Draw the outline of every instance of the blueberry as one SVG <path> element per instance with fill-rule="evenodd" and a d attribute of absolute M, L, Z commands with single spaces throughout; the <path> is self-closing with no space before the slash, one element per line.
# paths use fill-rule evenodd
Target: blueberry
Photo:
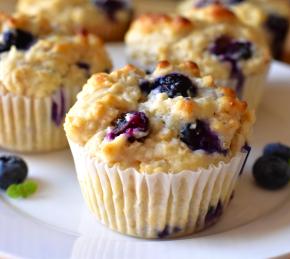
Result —
<path fill-rule="evenodd" d="M 143 93 L 148 94 L 150 93 L 152 89 L 152 85 L 150 81 L 146 80 L 141 80 L 140 85 L 139 83 L 139 87 Z"/>
<path fill-rule="evenodd" d="M 90 69 L 90 65 L 87 63 L 83 62 L 79 61 L 81 62 L 77 62 L 76 65 L 81 69 L 85 69 L 83 70 L 89 71 Z"/>
<path fill-rule="evenodd" d="M 126 134 L 127 137 L 129 142 L 133 142 L 136 140 L 143 140 L 149 133 L 149 120 L 145 113 L 136 111 L 134 112 L 130 112 L 121 114 L 121 116 L 112 124 L 114 124 L 114 128 L 107 134 L 107 139 L 111 140 L 115 139 L 118 136 L 122 134 Z"/>
<path fill-rule="evenodd" d="M 227 150 L 222 149 L 218 136 L 212 131 L 207 123 L 201 120 L 197 120 L 195 124 L 187 124 L 181 128 L 180 135 L 180 139 L 193 151 L 199 150 L 203 150 L 207 152 L 208 153 L 212 153 L 217 152 L 226 155 L 227 151 Z"/>
<path fill-rule="evenodd" d="M 223 213 L 223 206 L 221 202 L 220 200 L 216 206 L 210 206 L 205 217 L 205 226 L 207 227 L 213 224 L 220 218 Z"/>
<path fill-rule="evenodd" d="M 241 3 L 245 1 L 246 0 L 227 0 L 227 3 L 230 5 L 240 4 Z"/>
<path fill-rule="evenodd" d="M 111 20 L 115 20 L 115 16 L 118 11 L 123 9 L 127 8 L 127 5 L 125 1 L 119 0 L 92 0 L 93 3 L 98 7 L 105 11 L 107 15 Z"/>
<path fill-rule="evenodd" d="M 289 27 L 289 23 L 288 19 L 280 16 L 276 14 L 269 14 L 269 15 L 265 23 L 265 26 L 272 36 L 272 42 L 271 47 L 274 58 L 279 59 L 280 59 L 283 53 L 283 49 L 284 45 L 287 35 Z"/>
<path fill-rule="evenodd" d="M 226 5 L 234 5 L 239 4 L 245 1 L 246 0 L 202 0 L 198 1 L 195 5 L 195 7 L 199 7 L 198 8 L 207 6 L 208 5 L 215 3 L 218 3 Z"/>
<path fill-rule="evenodd" d="M 246 41 L 239 41 L 225 35 L 223 35 L 216 39 L 215 41 L 210 48 L 210 52 L 215 55 L 220 57 L 219 58 L 226 61 L 229 60 L 235 60 L 237 61 L 243 59 L 248 59 L 252 57 L 252 45 L 250 42 Z"/>
<path fill-rule="evenodd" d="M 209 51 L 214 55 L 218 57 L 220 61 L 224 62 L 228 62 L 231 66 L 231 78 L 236 79 L 237 82 L 236 87 L 236 91 L 238 95 L 241 95 L 243 84 L 244 86 L 245 77 L 242 71 L 239 66 L 238 62 L 241 60 L 246 60 L 251 58 L 253 54 L 252 51 L 252 44 L 247 41 L 240 41 L 233 39 L 229 36 L 223 35 L 216 39 L 213 44 L 209 47 Z"/>
<path fill-rule="evenodd" d="M 17 30 L 8 30 L 3 33 L 3 40 L 1 44 L 0 42 L 0 52 L 2 52 L 10 50 L 11 46 L 15 46 L 17 49 L 22 50 L 26 50 L 30 48 L 34 43 L 35 41 L 35 37 L 30 33 L 20 29 L 15 29 Z"/>
<path fill-rule="evenodd" d="M 174 234 L 176 234 L 181 231 L 181 228 L 179 227 L 174 227 L 172 228 L 168 225 L 166 225 L 163 230 L 159 231 L 158 232 L 157 234 L 158 238 L 162 239 L 163 238 L 167 238 Z"/>
<path fill-rule="evenodd" d="M 283 159 L 288 162 L 290 159 L 290 147 L 287 146 L 279 143 L 273 143 L 265 146 L 263 153 L 265 155 L 271 155 L 279 157 L 282 159 Z"/>
<path fill-rule="evenodd" d="M 14 156 L 1 156 L 0 159 L 0 188 L 4 190 L 6 190 L 10 185 L 22 183 L 26 179 L 28 172 L 28 168 L 24 160 L 18 157 Z"/>
<path fill-rule="evenodd" d="M 55 125 L 59 127 L 61 125 L 66 113 L 66 108 L 65 97 L 64 93 L 62 89 L 61 89 L 53 95 L 52 99 L 51 118 Z"/>
<path fill-rule="evenodd" d="M 257 184 L 262 187 L 266 189 L 273 190 L 279 189 L 287 185 L 290 179 L 290 168 L 288 163 L 284 160 L 276 156 L 269 155 L 265 155 L 261 157 L 255 162 L 255 163 L 253 167 L 253 175 Z"/>
<path fill-rule="evenodd" d="M 167 93 L 168 97 L 173 98 L 177 96 L 190 97 L 195 97 L 197 94 L 197 88 L 193 83 L 188 77 L 178 73 L 172 73 L 158 78 L 153 82 L 152 87 L 156 92 Z"/>

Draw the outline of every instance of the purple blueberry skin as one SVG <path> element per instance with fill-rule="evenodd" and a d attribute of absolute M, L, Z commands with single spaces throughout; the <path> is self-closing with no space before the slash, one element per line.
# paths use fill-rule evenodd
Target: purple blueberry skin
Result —
<path fill-rule="evenodd" d="M 263 151 L 263 154 L 266 155 L 271 155 L 279 157 L 287 162 L 290 160 L 290 147 L 287 146 L 280 143 L 273 143 L 266 145 Z"/>
<path fill-rule="evenodd" d="M 62 90 L 60 90 L 60 96 L 59 100 L 52 99 L 52 109 L 51 118 L 53 122 L 54 122 L 57 127 L 61 126 L 61 125 L 66 113 L 65 98 L 64 94 Z"/>
<path fill-rule="evenodd" d="M 192 128 L 192 124 L 187 124 L 182 127 L 180 133 L 180 137 L 181 141 L 185 143 L 192 151 L 201 150 L 202 150 L 210 154 L 216 152 L 225 155 L 227 154 L 227 150 L 222 149 L 219 138 L 218 137 L 216 133 L 211 130 L 207 122 L 201 120 L 197 120 L 195 128 Z"/>
<path fill-rule="evenodd" d="M 273 56 L 276 59 L 281 59 L 282 57 L 284 45 L 287 35 L 289 27 L 289 22 L 287 19 L 276 14 L 269 14 L 265 24 L 265 28 L 269 31 L 272 37 L 271 48 Z"/>
<path fill-rule="evenodd" d="M 83 70 L 89 71 L 90 69 L 90 65 L 84 62 L 80 61 L 81 62 L 77 62 L 76 65 L 81 69 L 85 69 Z"/>
<path fill-rule="evenodd" d="M 239 4 L 245 1 L 246 0 L 201 0 L 197 2 L 194 6 L 198 8 L 204 7 L 211 4 L 216 3 L 222 4 L 225 5 L 234 5 Z"/>
<path fill-rule="evenodd" d="M 211 206 L 210 207 L 205 217 L 205 225 L 206 227 L 210 226 L 216 222 L 221 216 L 223 213 L 223 206 L 220 200 L 217 205 L 215 207 Z"/>
<path fill-rule="evenodd" d="M 146 80 L 142 80 L 139 85 L 140 88 L 143 93 L 148 94 L 152 91 L 156 93 L 165 93 L 167 94 L 169 98 L 174 98 L 178 96 L 189 97 L 195 97 L 197 94 L 197 88 L 193 83 L 190 78 L 182 74 L 178 73 L 171 73 L 164 76 L 160 77 L 156 79 L 152 82 L 150 82 Z"/>
<path fill-rule="evenodd" d="M 145 138 L 143 137 L 140 139 L 137 137 L 135 133 L 141 132 L 145 133 L 149 134 L 149 120 L 145 113 L 141 112 L 133 111 L 135 112 L 130 112 L 122 114 L 121 115 L 113 124 L 114 124 L 114 128 L 106 136 L 108 140 L 113 140 L 117 137 L 122 134 L 126 134 L 128 141 L 132 143 L 133 142 L 139 139 L 140 141 Z M 128 119 L 129 116 L 129 121 Z"/>
<path fill-rule="evenodd" d="M 119 0 L 92 0 L 93 4 L 100 8 L 106 13 L 110 20 L 115 21 L 116 19 L 116 13 L 120 10 L 124 9 L 128 9 L 128 6 L 125 1 Z"/>
<path fill-rule="evenodd" d="M 20 29 L 15 29 L 17 30 L 8 30 L 3 33 L 3 41 L 4 42 L 0 43 L 0 53 L 5 51 L 9 51 L 12 46 L 14 46 L 19 50 L 27 50 L 36 42 L 36 38 L 30 33 Z"/>
<path fill-rule="evenodd" d="M 197 94 L 197 88 L 193 83 L 187 76 L 177 73 L 172 73 L 158 78 L 154 81 L 152 85 L 152 89 L 154 89 L 154 91 L 167 94 L 169 98 L 173 98 L 177 96 L 190 97 L 195 97 Z"/>
<path fill-rule="evenodd" d="M 277 190 L 282 188 L 289 184 L 290 176 L 290 167 L 288 163 L 284 160 L 279 157 L 271 155 L 264 155 L 258 159 L 255 163 L 253 167 L 253 175 L 255 180 L 258 185 L 266 189 L 271 190 Z"/>
<path fill-rule="evenodd" d="M 0 188 L 4 190 L 6 190 L 10 185 L 22 183 L 26 179 L 28 172 L 28 167 L 24 160 L 19 157 L 13 156 L 1 156 L 0 159 Z"/>
<path fill-rule="evenodd" d="M 245 81 L 245 77 L 239 66 L 238 62 L 241 60 L 246 60 L 251 58 L 253 54 L 252 51 L 252 43 L 245 41 L 238 41 L 227 36 L 223 35 L 215 40 L 215 42 L 211 45 L 209 49 L 210 53 L 218 57 L 220 61 L 224 62 L 228 62 L 231 66 L 231 78 L 237 80 L 236 89 L 237 95 L 241 98 L 242 89 Z"/>
<path fill-rule="evenodd" d="M 150 82 L 147 80 L 141 80 L 139 84 L 139 87 L 143 93 L 147 95 L 151 92 L 152 88 L 152 86 L 151 82 Z"/>
<path fill-rule="evenodd" d="M 157 237 L 161 239 L 170 237 L 172 235 L 176 234 L 181 231 L 181 228 L 177 227 L 173 227 L 173 228 L 168 225 L 166 225 L 164 229 L 160 231 L 158 231 L 157 236 Z"/>

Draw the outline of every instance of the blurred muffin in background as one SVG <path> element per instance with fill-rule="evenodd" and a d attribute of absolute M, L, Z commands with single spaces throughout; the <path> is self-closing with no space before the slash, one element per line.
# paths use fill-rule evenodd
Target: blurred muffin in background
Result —
<path fill-rule="evenodd" d="M 228 7 L 245 23 L 256 28 L 264 33 L 270 45 L 274 59 L 282 59 L 283 51 L 286 41 L 289 29 L 290 13 L 290 7 L 288 2 L 284 0 L 187 0 L 179 5 L 179 13 L 191 19 L 195 20 L 199 15 L 200 9 L 206 8 L 210 5 L 218 3 L 225 5 Z"/>
<path fill-rule="evenodd" d="M 260 37 L 255 29 L 242 23 L 235 15 L 235 14 L 225 7 L 220 5 L 212 5 L 199 10 L 199 16 L 205 17 L 202 19 L 191 21 L 179 16 L 172 16 L 161 14 L 144 15 L 134 21 L 131 26 L 126 36 L 126 49 L 129 62 L 150 72 L 157 62 L 163 60 L 169 60 L 175 64 L 184 60 L 190 60 L 196 62 L 200 67 L 202 74 L 206 75 L 211 74 L 216 80 L 218 85 L 227 86 L 233 88 L 242 99 L 246 100 L 251 108 L 256 108 L 260 100 L 271 59 L 269 48 L 264 37 Z"/>
<path fill-rule="evenodd" d="M 44 17 L 51 23 L 53 31 L 65 34 L 72 34 L 76 32 L 84 31 L 98 35 L 105 41 L 117 41 L 122 40 L 125 33 L 130 23 L 133 14 L 131 5 L 128 1 L 116 0 L 40 0 L 18 0 L 17 11 L 22 14 L 28 15 L 34 17 Z"/>
<path fill-rule="evenodd" d="M 10 150 L 24 152 L 40 152 L 61 149 L 67 147 L 67 142 L 62 125 L 65 114 L 74 102 L 77 94 L 92 73 L 110 70 L 112 65 L 101 40 L 97 36 L 90 34 L 80 34 L 72 36 L 59 36 L 55 35 L 45 36 L 39 34 L 38 32 L 48 28 L 46 22 L 42 23 L 27 20 L 0 14 L 1 23 L 0 32 L 0 146 Z"/>

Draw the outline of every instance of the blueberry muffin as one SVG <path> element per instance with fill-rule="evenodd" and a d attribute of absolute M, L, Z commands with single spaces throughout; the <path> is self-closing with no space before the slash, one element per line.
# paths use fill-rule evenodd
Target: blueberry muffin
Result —
<path fill-rule="evenodd" d="M 67 114 L 64 126 L 74 158 L 79 181 L 83 195 L 90 209 L 101 222 L 111 228 L 124 234 L 147 238 L 160 238 L 187 235 L 200 230 L 214 223 L 229 203 L 248 150 L 246 143 L 253 121 L 253 116 L 246 103 L 237 99 L 233 90 L 228 88 L 216 87 L 211 76 L 201 77 L 196 63 L 188 62 L 174 65 L 162 60 L 152 74 L 147 74 L 131 65 L 125 67 L 110 74 L 100 73 L 92 76 L 77 97 L 77 101 Z"/>
<path fill-rule="evenodd" d="M 290 13 L 290 7 L 286 0 L 217 0 L 187 0 L 179 6 L 180 13 L 191 19 L 195 19 L 196 13 L 198 16 L 199 9 L 205 8 L 215 3 L 219 3 L 225 5 L 233 10 L 240 19 L 245 23 L 263 32 L 266 36 L 271 47 L 274 58 L 281 60 L 289 29 Z"/>
<path fill-rule="evenodd" d="M 29 31 L 25 29 L 20 20 L 2 16 L 0 40 L 0 146 L 14 151 L 29 152 L 49 151 L 66 147 L 67 143 L 62 126 L 63 119 L 67 111 L 74 102 L 76 95 L 80 90 L 91 74 L 111 69 L 111 62 L 101 41 L 95 36 L 86 34 L 73 36 L 59 36 L 39 37 L 33 30 Z"/>
<path fill-rule="evenodd" d="M 199 21 L 193 22 L 181 17 L 177 17 L 159 14 L 155 15 L 145 15 L 139 18 L 134 21 L 126 36 L 127 54 L 129 62 L 150 71 L 159 60 L 169 60 L 172 62 L 177 63 L 183 60 L 191 60 L 197 63 L 204 75 L 212 75 L 217 81 L 217 85 L 232 87 L 236 92 L 239 97 L 247 101 L 250 107 L 256 108 L 260 99 L 271 59 L 268 47 L 264 39 L 257 34 L 255 30 L 241 23 L 231 11 L 219 5 L 215 5 L 203 10 L 202 15 L 207 17 L 208 21 Z"/>
<path fill-rule="evenodd" d="M 84 31 L 95 34 L 99 36 L 106 41 L 115 41 L 122 40 L 132 18 L 132 10 L 127 1 L 117 0 L 37 0 L 19 0 L 17 9 L 19 13 L 35 17 L 43 17 L 50 21 L 53 31 L 61 33 L 70 34 L 77 32 Z"/>

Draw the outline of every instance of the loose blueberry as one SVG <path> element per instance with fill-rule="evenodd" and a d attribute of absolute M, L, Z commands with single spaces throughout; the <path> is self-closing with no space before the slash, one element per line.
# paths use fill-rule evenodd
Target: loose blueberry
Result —
<path fill-rule="evenodd" d="M 149 120 L 145 113 L 141 112 L 129 112 L 121 115 L 113 124 L 114 124 L 114 128 L 106 135 L 109 140 L 113 140 L 118 136 L 122 134 L 126 134 L 127 137 L 129 142 L 133 142 L 136 140 L 141 140 L 148 136 L 149 132 Z"/>
<path fill-rule="evenodd" d="M 253 175 L 257 184 L 262 187 L 266 189 L 273 190 L 279 189 L 287 185 L 290 179 L 290 168 L 288 163 L 284 160 L 278 157 L 269 155 L 265 155 L 261 157 L 255 162 L 255 163 L 253 167 Z"/>
<path fill-rule="evenodd" d="M 22 183 L 26 178 L 28 173 L 28 168 L 24 160 L 18 157 L 14 156 L 1 156 L 0 159 L 0 188 L 4 190 L 6 190 L 10 185 Z"/>
<path fill-rule="evenodd" d="M 93 3 L 98 7 L 105 11 L 107 15 L 111 20 L 115 20 L 116 13 L 120 10 L 127 8 L 127 5 L 125 1 L 119 0 L 92 0 Z"/>
<path fill-rule="evenodd" d="M 220 200 L 216 206 L 210 206 L 207 213 L 205 217 L 205 226 L 207 227 L 215 223 L 221 216 L 223 212 L 223 207 L 221 202 Z"/>
<path fill-rule="evenodd" d="M 173 98 L 177 96 L 190 97 L 195 97 L 197 94 L 197 88 L 193 83 L 188 77 L 178 73 L 173 73 L 158 78 L 154 81 L 152 85 L 152 89 L 157 92 L 165 93 L 169 96 L 167 97 Z"/>
<path fill-rule="evenodd" d="M 222 149 L 219 138 L 218 137 L 210 128 L 207 122 L 205 122 L 201 120 L 197 120 L 195 124 L 187 124 L 181 128 L 180 135 L 180 139 L 193 151 L 199 150 L 203 150 L 208 153 L 212 153 L 217 152 L 226 155 L 227 151 L 227 150 Z"/>
<path fill-rule="evenodd" d="M 17 29 L 15 30 L 9 30 L 4 32 L 3 35 L 2 43 L 0 43 L 0 52 L 8 51 L 11 47 L 11 46 L 15 46 L 17 49 L 22 50 L 26 50 L 28 49 L 34 44 L 35 40 L 34 36 L 30 33 L 22 30 L 21 29 Z"/>
<path fill-rule="evenodd" d="M 288 162 L 290 159 L 290 147 L 287 146 L 279 143 L 273 143 L 265 146 L 263 153 L 265 155 L 270 155 L 279 157 L 282 159 L 283 159 Z"/>
<path fill-rule="evenodd" d="M 253 53 L 252 52 L 252 43 L 245 41 L 239 41 L 227 36 L 223 35 L 215 40 L 215 42 L 209 47 L 209 51 L 214 55 L 218 57 L 220 61 L 224 62 L 228 62 L 231 66 L 231 78 L 236 79 L 237 83 L 236 88 L 237 95 L 241 95 L 243 84 L 244 86 L 245 77 L 242 71 L 239 66 L 238 62 L 241 60 L 246 60 L 251 58 Z"/>
<path fill-rule="evenodd" d="M 289 23 L 288 19 L 280 16 L 276 14 L 270 14 L 267 19 L 265 25 L 265 26 L 272 36 L 272 42 L 271 47 L 274 58 L 279 59 L 280 59 L 283 53 L 284 44 L 286 39 L 289 27 Z"/>

